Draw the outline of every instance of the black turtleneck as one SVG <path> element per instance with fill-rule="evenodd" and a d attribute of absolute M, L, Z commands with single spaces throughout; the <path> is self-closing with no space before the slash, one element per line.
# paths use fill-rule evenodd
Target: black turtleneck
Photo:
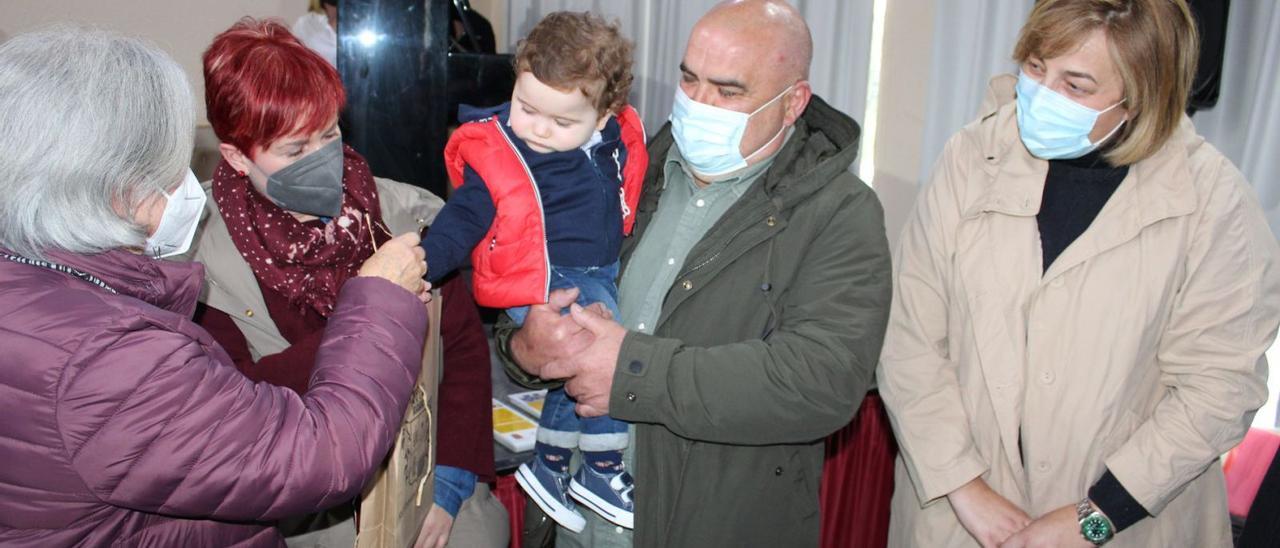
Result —
<path fill-rule="evenodd" d="M 1087 229 L 1128 173 L 1128 166 L 1113 167 L 1103 157 L 1105 151 L 1097 150 L 1076 159 L 1050 161 L 1044 188 L 1040 211 L 1037 215 L 1042 251 L 1042 267 L 1045 272 L 1062 252 Z"/>

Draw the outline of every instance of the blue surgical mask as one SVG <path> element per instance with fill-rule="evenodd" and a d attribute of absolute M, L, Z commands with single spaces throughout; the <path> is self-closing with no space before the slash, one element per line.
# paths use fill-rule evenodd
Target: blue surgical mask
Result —
<path fill-rule="evenodd" d="M 748 114 L 693 101 L 678 85 L 671 115 L 672 133 L 682 157 L 695 175 L 705 178 L 722 176 L 747 167 L 747 159 L 753 157 L 784 133 L 787 126 L 783 126 L 773 137 L 750 154 L 743 156 L 739 148 L 750 118 L 777 101 L 792 89 L 795 85 L 789 86 L 772 99 Z"/>
<path fill-rule="evenodd" d="M 1123 100 L 1101 111 L 1095 110 L 1080 104 L 1035 81 L 1024 73 L 1020 72 L 1016 90 L 1017 96 L 1017 120 L 1022 142 L 1033 156 L 1047 160 L 1079 158 L 1091 152 L 1114 135 L 1123 126 L 1124 120 L 1097 142 L 1090 141 L 1089 135 L 1100 115 L 1122 104 Z"/>

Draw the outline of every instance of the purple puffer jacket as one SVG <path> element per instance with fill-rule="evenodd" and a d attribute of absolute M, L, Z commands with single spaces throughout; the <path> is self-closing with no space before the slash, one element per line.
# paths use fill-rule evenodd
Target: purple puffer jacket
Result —
<path fill-rule="evenodd" d="M 53 261 L 93 274 L 119 292 L 119 296 L 69 274 L 0 259 L 0 546 L 284 546 L 270 520 L 312 512 L 353 499 L 389 449 L 418 374 L 427 320 L 425 308 L 410 293 L 383 279 L 352 278 L 343 288 L 327 327 L 307 395 L 301 398 L 289 389 L 248 381 L 204 330 L 189 320 L 203 281 L 201 264 L 159 261 L 122 251 L 91 256 L 52 252 Z"/>

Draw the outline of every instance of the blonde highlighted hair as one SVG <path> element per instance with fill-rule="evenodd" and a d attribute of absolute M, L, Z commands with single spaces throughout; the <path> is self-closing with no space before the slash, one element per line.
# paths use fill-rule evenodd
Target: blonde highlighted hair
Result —
<path fill-rule="evenodd" d="M 1110 55 L 1124 86 L 1125 107 L 1129 112 L 1129 119 L 1106 156 L 1113 165 L 1130 165 L 1151 156 L 1165 144 L 1177 128 L 1183 115 L 1195 75 L 1199 49 L 1196 25 L 1185 0 L 1041 0 L 1036 5 L 1022 29 L 1014 51 L 1014 60 L 1021 64 L 1034 57 L 1048 59 L 1070 52 L 1093 31 L 1102 30 L 1107 38 Z"/>

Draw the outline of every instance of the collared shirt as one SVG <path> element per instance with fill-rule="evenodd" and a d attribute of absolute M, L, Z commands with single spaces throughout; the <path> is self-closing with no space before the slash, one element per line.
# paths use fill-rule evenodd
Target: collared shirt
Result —
<path fill-rule="evenodd" d="M 619 307 L 622 312 L 622 326 L 651 335 L 659 319 L 666 294 L 678 275 L 686 269 L 684 263 L 690 251 L 706 233 L 770 166 L 777 153 L 729 178 L 700 187 L 687 167 L 678 147 L 671 146 L 664 163 L 664 190 L 657 210 L 630 260 L 619 285 Z"/>

